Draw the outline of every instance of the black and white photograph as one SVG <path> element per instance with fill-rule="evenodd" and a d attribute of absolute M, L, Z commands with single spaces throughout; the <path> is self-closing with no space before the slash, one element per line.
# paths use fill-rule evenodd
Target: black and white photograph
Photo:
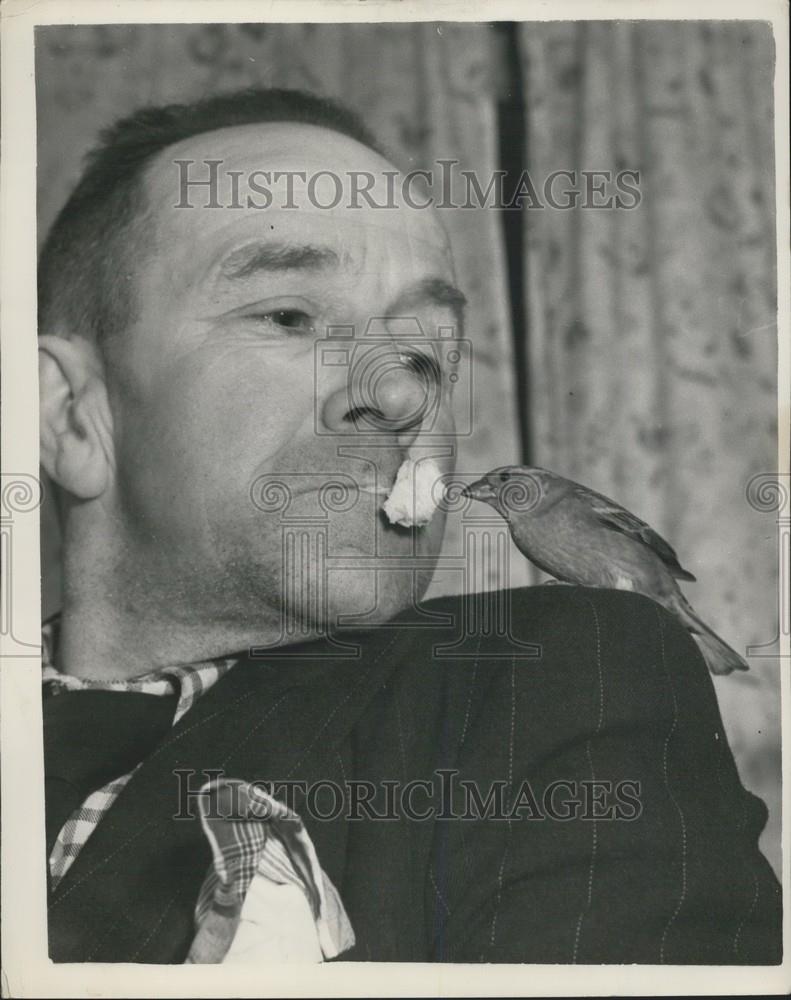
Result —
<path fill-rule="evenodd" d="M 293 975 L 369 975 L 366 995 L 499 995 L 498 966 L 510 967 L 509 994 L 535 995 L 580 965 L 576 994 L 668 992 L 672 969 L 688 993 L 787 993 L 788 828 L 783 824 L 783 706 L 788 707 L 791 480 L 788 470 L 788 149 L 788 8 L 782 3 L 661 14 L 661 4 L 591 5 L 587 18 L 547 5 L 391 4 L 114 4 L 3 5 L 3 859 L 3 996 L 272 995 Z M 456 977 L 411 986 L 397 977 L 434 964 Z M 22 953 L 36 906 L 41 972 Z M 299 995 L 330 995 L 319 977 Z"/>

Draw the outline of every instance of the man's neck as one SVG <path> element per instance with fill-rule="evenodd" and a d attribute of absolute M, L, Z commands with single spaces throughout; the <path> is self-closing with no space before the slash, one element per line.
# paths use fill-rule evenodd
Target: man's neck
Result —
<path fill-rule="evenodd" d="M 102 680 L 126 680 L 172 666 L 195 664 L 233 655 L 255 646 L 280 645 L 276 636 L 262 624 L 243 633 L 237 628 L 225 628 L 215 625 L 190 628 L 178 623 L 153 618 L 125 616 L 103 602 L 87 606 L 83 604 L 71 605 L 67 602 L 61 614 L 55 665 L 61 672 L 83 678 Z"/>
<path fill-rule="evenodd" d="M 134 553 L 124 549 L 117 536 L 101 539 L 85 534 L 79 536 L 64 539 L 63 604 L 54 666 L 62 672 L 79 677 L 103 680 L 125 680 L 169 667 L 199 663 L 240 654 L 253 647 L 266 648 L 319 637 L 301 629 L 284 629 L 279 611 L 262 600 L 250 602 L 249 616 L 245 617 L 238 602 L 227 615 L 217 608 L 207 589 L 203 594 L 187 590 L 182 581 L 156 582 L 156 575 L 144 561 L 142 567 L 135 564 Z"/>

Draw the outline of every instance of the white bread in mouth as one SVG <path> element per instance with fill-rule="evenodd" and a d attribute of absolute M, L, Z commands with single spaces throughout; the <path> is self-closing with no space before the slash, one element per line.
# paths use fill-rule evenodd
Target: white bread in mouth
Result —
<path fill-rule="evenodd" d="M 422 527 L 429 523 L 437 507 L 435 496 L 442 473 L 435 461 L 430 458 L 424 458 L 417 461 L 407 457 L 398 470 L 395 482 L 383 506 L 384 511 L 391 523 L 409 527 L 415 526 Z"/>

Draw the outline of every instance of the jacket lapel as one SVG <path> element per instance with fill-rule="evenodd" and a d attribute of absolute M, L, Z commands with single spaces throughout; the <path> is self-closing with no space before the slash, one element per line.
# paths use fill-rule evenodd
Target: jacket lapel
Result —
<path fill-rule="evenodd" d="M 359 637 L 358 655 L 339 656 L 335 645 L 314 643 L 290 648 L 290 655 L 267 661 L 244 658 L 202 698 L 140 767 L 92 835 L 51 898 L 49 909 L 50 957 L 55 961 L 180 962 L 186 953 L 193 935 L 193 906 L 211 859 L 197 816 L 196 802 L 184 793 L 198 790 L 208 769 L 252 781 L 305 779 L 312 774 L 327 777 L 327 765 L 395 666 L 398 633 L 379 630 Z M 342 858 L 343 850 L 329 842 L 343 830 L 343 824 L 321 824 L 321 860 L 333 881 L 336 877 L 324 857 Z"/>

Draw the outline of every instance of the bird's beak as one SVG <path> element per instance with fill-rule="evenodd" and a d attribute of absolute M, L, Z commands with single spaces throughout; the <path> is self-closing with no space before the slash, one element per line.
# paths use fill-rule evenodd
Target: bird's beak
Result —
<path fill-rule="evenodd" d="M 484 477 L 464 487 L 461 491 L 461 495 L 483 502 L 491 502 L 497 499 L 497 492 L 486 477 Z"/>

